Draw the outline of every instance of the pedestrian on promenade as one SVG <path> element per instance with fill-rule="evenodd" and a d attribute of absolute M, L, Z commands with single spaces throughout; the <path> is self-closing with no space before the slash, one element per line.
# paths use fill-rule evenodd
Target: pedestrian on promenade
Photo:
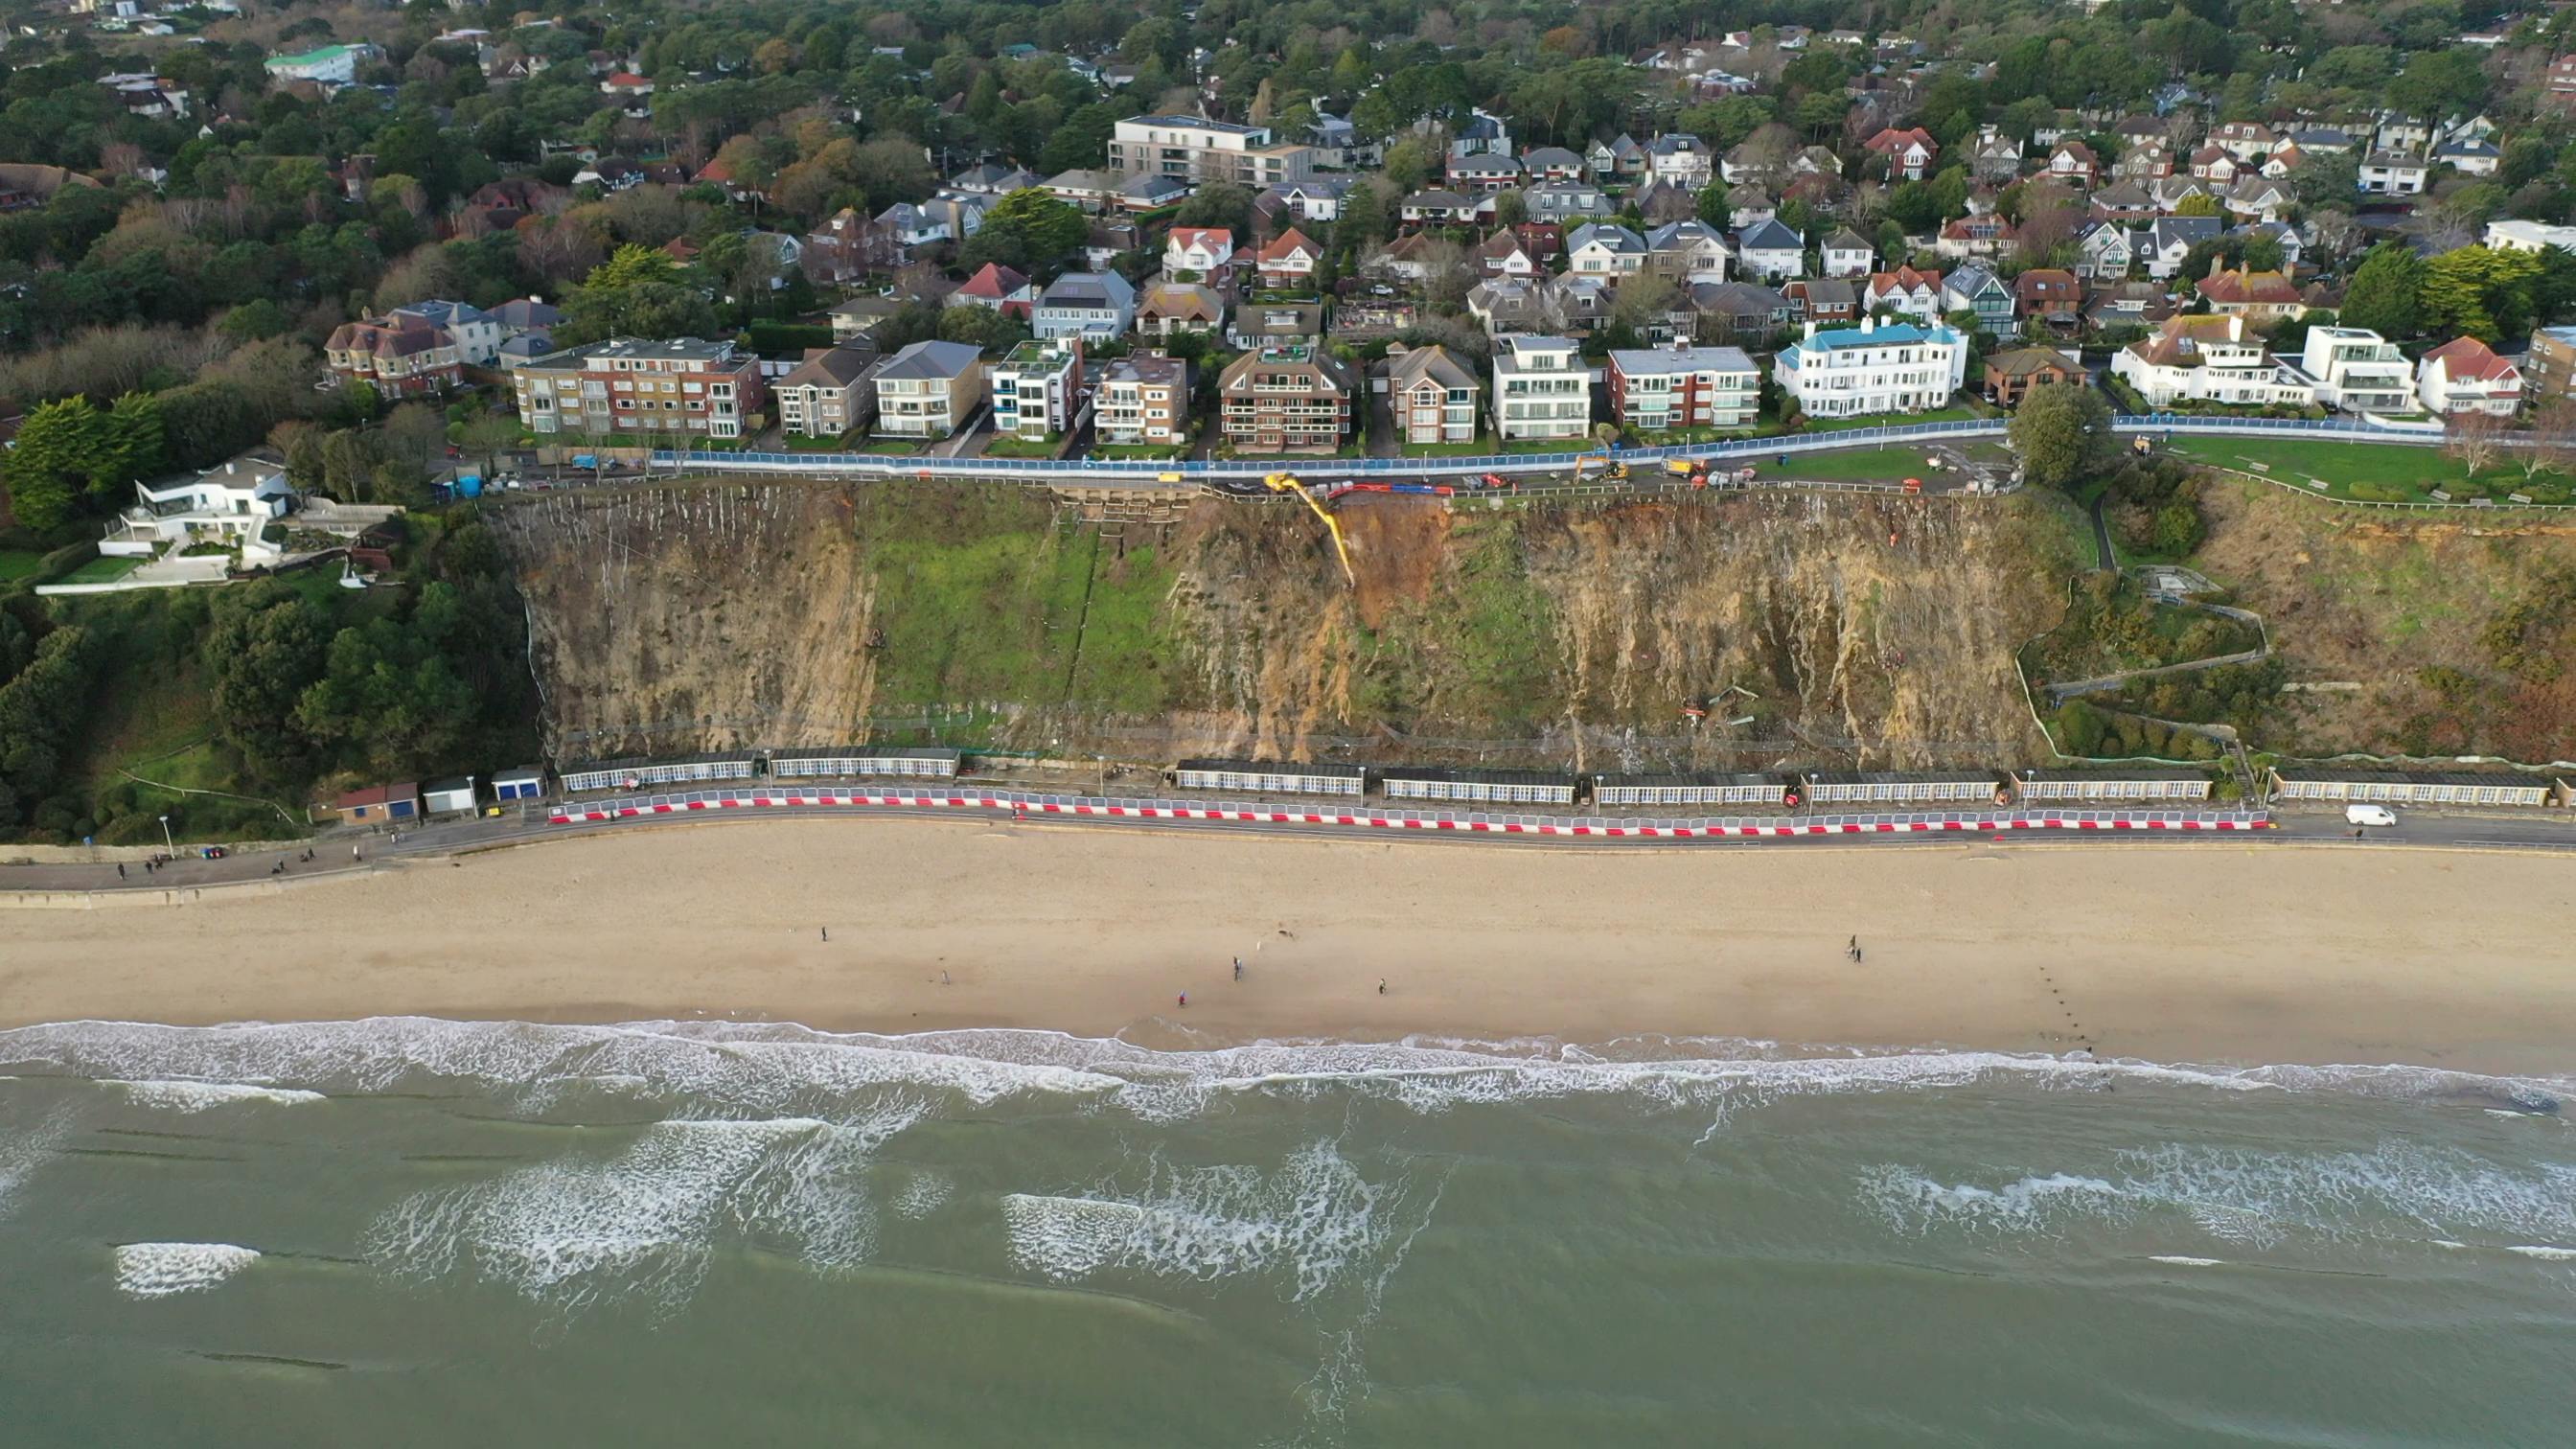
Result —
<path fill-rule="evenodd" d="M 123 880 L 128 878 L 126 868 L 123 863 L 119 863 L 117 867 L 119 878 Z"/>

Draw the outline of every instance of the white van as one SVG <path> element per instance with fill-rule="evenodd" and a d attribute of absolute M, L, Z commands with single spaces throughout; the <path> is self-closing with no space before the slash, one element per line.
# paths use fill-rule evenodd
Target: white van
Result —
<path fill-rule="evenodd" d="M 2398 823 L 2395 813 L 2385 806 L 2374 804 L 2348 804 L 2345 814 L 2347 823 L 2359 827 L 2393 827 Z"/>

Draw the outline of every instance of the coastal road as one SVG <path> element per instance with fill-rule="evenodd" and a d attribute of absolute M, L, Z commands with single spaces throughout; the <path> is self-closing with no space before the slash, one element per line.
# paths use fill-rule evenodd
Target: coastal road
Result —
<path fill-rule="evenodd" d="M 1367 829 L 1259 821 L 1147 819 L 1033 814 L 1016 822 L 998 809 L 810 804 L 686 812 L 557 825 L 541 813 L 429 823 L 392 833 L 341 831 L 289 846 L 242 849 L 221 860 L 182 859 L 149 873 L 132 861 L 121 879 L 113 862 L 0 865 L 0 891 L 137 893 L 269 881 L 282 860 L 286 879 L 338 876 L 442 859 L 461 853 L 614 831 L 728 823 L 740 820 L 861 816 L 961 821 L 996 830 L 1134 829 L 1352 841 L 1373 840 L 1465 848 L 1718 850 L 1994 848 L 2067 847 L 2195 848 L 2219 844 L 2576 852 L 2576 821 L 2563 812 L 2517 816 L 2401 811 L 2401 825 L 2356 839 L 2338 811 L 2276 813 L 2272 829 L 2250 832 L 1964 830 L 1749 838 L 1554 837 L 1393 828 Z M 317 858 L 301 859 L 309 843 Z"/>

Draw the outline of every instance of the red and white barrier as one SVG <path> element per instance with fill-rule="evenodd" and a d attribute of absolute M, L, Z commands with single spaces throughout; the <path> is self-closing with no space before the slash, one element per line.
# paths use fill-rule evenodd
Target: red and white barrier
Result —
<path fill-rule="evenodd" d="M 2242 815 L 2193 818 L 2040 815 L 1977 819 L 1937 818 L 1627 825 L 1575 821 L 1455 819 L 1365 812 L 1338 812 L 1020 799 L 1004 795 L 890 795 L 820 792 L 748 795 L 698 794 L 682 798 L 560 803 L 552 809 L 551 823 L 568 824 L 728 809 L 797 806 L 863 806 L 1012 811 L 1023 814 L 1138 819 L 1200 820 L 1560 837 L 1650 839 L 1768 838 L 1813 836 L 2043 830 L 2172 832 L 2245 831 L 2269 828 L 2269 819 Z"/>

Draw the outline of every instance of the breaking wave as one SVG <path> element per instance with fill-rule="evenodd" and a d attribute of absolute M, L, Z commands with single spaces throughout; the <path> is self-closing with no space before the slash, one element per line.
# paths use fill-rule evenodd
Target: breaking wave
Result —
<path fill-rule="evenodd" d="M 1613 1095 L 1668 1109 L 1709 1111 L 1721 1122 L 1733 1111 L 1789 1097 L 1964 1087 L 2003 1081 L 2071 1091 L 2147 1082 L 2215 1091 L 2325 1092 L 2395 1099 L 2454 1100 L 2520 1113 L 2554 1113 L 2576 1080 L 2493 1077 L 2407 1066 L 2199 1066 L 2033 1054 L 1802 1048 L 1749 1040 L 1639 1038 L 1586 1049 L 1547 1041 L 1477 1042 L 1422 1038 L 1379 1044 L 1276 1042 L 1176 1052 L 1042 1031 L 988 1029 L 903 1035 L 831 1034 L 798 1026 L 658 1021 L 609 1026 L 563 1026 L 396 1017 L 344 1022 L 190 1028 L 82 1021 L 0 1031 L 0 1064 L 120 1080 L 144 1098 L 185 1111 L 236 1100 L 302 1101 L 317 1093 L 423 1092 L 458 1082 L 515 1086 L 535 1108 L 603 1093 L 681 1115 L 837 1118 L 846 1103 L 897 1088 L 944 1094 L 973 1107 L 1030 1095 L 1076 1096 L 1148 1121 L 1193 1117 L 1231 1094 L 1378 1099 L 1427 1114 L 1478 1104 Z"/>
<path fill-rule="evenodd" d="M 2368 1150 L 2322 1153 L 2174 1145 L 2119 1151 L 2107 1173 L 2028 1176 L 1996 1186 L 1942 1182 L 1915 1168 L 1889 1164 L 1864 1170 L 1858 1184 L 1862 1207 L 1901 1232 L 1920 1235 L 1947 1228 L 1995 1234 L 2060 1233 L 2085 1225 L 2175 1221 L 2220 1241 L 2263 1248 L 2292 1241 L 2454 1241 L 2480 1234 L 2494 1239 L 2576 1238 L 2576 1169 L 2549 1163 L 2509 1168 L 2465 1151 L 2387 1142 Z"/>
<path fill-rule="evenodd" d="M 129 1099 L 141 1106 L 193 1114 L 226 1105 L 255 1102 L 277 1105 L 293 1105 L 326 1100 L 321 1092 L 245 1083 L 187 1080 L 122 1080 L 105 1078 L 101 1084 L 123 1088 Z"/>
<path fill-rule="evenodd" d="M 162 1242 L 122 1244 L 113 1250 L 117 1288 L 135 1298 L 155 1298 L 210 1289 L 235 1275 L 263 1256 L 258 1250 L 229 1244 L 211 1243 Z"/>

